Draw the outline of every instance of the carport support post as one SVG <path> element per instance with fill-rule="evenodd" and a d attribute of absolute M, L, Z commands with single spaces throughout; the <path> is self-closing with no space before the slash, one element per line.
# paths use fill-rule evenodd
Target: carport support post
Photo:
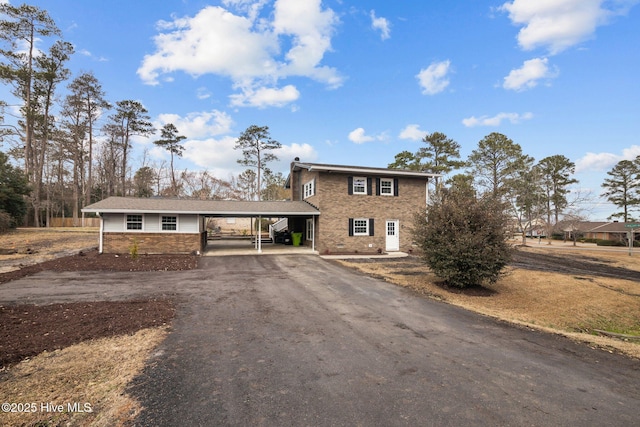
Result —
<path fill-rule="evenodd" d="M 259 214 L 258 219 L 257 233 L 258 245 L 258 253 L 262 253 L 262 248 L 261 239 L 262 241 L 261 232 L 261 217 Z"/>

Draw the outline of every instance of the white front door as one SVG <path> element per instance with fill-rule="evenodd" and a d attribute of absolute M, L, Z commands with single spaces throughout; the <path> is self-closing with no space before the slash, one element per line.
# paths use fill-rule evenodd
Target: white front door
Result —
<path fill-rule="evenodd" d="M 399 220 L 386 220 L 386 251 L 399 251 Z"/>

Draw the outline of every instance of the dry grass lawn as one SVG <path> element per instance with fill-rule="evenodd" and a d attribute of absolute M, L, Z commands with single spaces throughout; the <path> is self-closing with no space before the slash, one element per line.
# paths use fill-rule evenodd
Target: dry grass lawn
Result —
<path fill-rule="evenodd" d="M 163 340 L 167 333 L 166 328 L 151 328 L 140 330 L 136 334 L 85 342 L 52 352 L 45 352 L 32 359 L 23 361 L 9 370 L 0 374 L 0 402 L 13 402 L 23 404 L 34 404 L 35 412 L 9 413 L 3 412 L 0 416 L 0 425 L 17 426 L 123 426 L 135 417 L 141 409 L 140 404 L 125 393 L 126 386 L 143 368 L 153 349 Z M 69 412 L 68 404 L 78 403 L 83 412 Z M 55 405 L 62 405 L 64 412 L 49 412 Z"/>
<path fill-rule="evenodd" d="M 640 337 L 640 283 L 631 281 L 591 276 L 577 276 L 509 268 L 506 275 L 490 288 L 494 292 L 486 296 L 477 296 L 449 291 L 436 284 L 439 280 L 424 264 L 399 261 L 362 263 L 358 262 L 341 261 L 345 265 L 384 279 L 392 283 L 409 288 L 428 296 L 486 315 L 510 322 L 565 335 L 597 346 L 616 350 L 640 359 L 640 342 L 633 338 L 614 338 L 598 335 L 595 330 Z M 614 266 L 638 270 L 640 253 L 631 258 L 625 252 L 591 251 L 586 255 L 607 260 Z M 575 253 L 585 257 L 585 251 L 577 252 L 563 249 L 553 253 L 570 257 Z M 532 248 L 527 250 L 550 250 L 542 248 Z"/>
<path fill-rule="evenodd" d="M 21 264 L 28 265 L 41 262 L 61 256 L 75 254 L 80 250 L 97 247 L 99 236 L 97 228 L 21 228 L 0 235 L 0 272 L 10 271 L 16 268 Z"/>

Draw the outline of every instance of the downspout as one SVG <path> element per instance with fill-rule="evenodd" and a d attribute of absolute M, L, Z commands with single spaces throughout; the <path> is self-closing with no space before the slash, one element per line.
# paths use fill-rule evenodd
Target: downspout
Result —
<path fill-rule="evenodd" d="M 427 181 L 425 185 L 425 207 L 428 207 L 429 199 L 429 180 L 427 177 Z"/>
<path fill-rule="evenodd" d="M 316 217 L 312 216 L 312 251 L 315 252 L 315 241 L 316 237 L 315 230 L 315 223 Z"/>

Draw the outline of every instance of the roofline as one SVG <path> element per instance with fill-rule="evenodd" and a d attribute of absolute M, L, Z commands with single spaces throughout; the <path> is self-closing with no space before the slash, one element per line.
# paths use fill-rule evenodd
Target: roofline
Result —
<path fill-rule="evenodd" d="M 316 216 L 321 215 L 319 211 L 302 212 L 298 211 L 294 212 L 284 211 L 254 212 L 240 211 L 229 211 L 191 210 L 187 211 L 181 210 L 151 209 L 111 208 L 100 209 L 90 208 L 83 208 L 81 212 L 98 214 L 107 213 L 127 213 L 134 214 L 155 213 L 178 214 L 214 215 L 219 216 L 223 215 L 239 217 L 241 216 L 248 217 L 265 216 L 269 215 L 278 216 Z"/>
<path fill-rule="evenodd" d="M 321 164 L 311 163 L 293 162 L 293 168 L 303 168 L 311 171 L 315 170 L 320 171 L 333 172 L 331 171 L 353 173 L 376 174 L 384 173 L 383 174 L 399 176 L 422 177 L 433 178 L 442 176 L 441 174 L 437 174 L 400 169 L 379 168 L 335 165 Z"/>

